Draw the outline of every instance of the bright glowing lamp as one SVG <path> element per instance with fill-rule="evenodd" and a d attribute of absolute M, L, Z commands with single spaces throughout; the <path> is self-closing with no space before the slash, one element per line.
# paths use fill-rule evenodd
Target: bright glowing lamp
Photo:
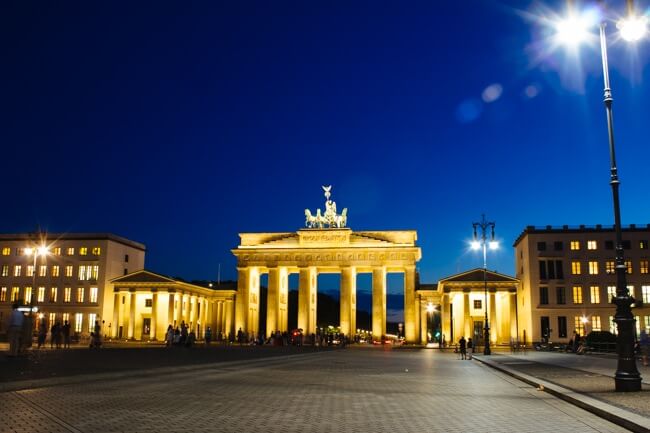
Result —
<path fill-rule="evenodd" d="M 428 303 L 426 308 L 428 313 L 433 313 L 434 310 L 435 312 L 435 308 L 433 304 L 432 303 Z"/>
<path fill-rule="evenodd" d="M 646 16 L 630 16 L 630 17 L 623 19 L 617 23 L 617 27 L 620 31 L 621 37 L 629 42 L 635 42 L 643 38 L 647 31 L 647 24 L 648 20 Z"/>
<path fill-rule="evenodd" d="M 479 241 L 475 240 L 476 241 L 472 241 L 470 245 L 473 250 L 477 250 L 481 248 L 481 243 Z"/>
<path fill-rule="evenodd" d="M 582 316 L 581 318 L 581 322 L 584 324 L 586 324 L 588 322 L 588 318 L 586 316 Z"/>
<path fill-rule="evenodd" d="M 32 255 L 34 253 L 34 249 L 30 247 L 24 249 L 24 253 L 27 255 Z"/>
<path fill-rule="evenodd" d="M 588 39 L 589 35 L 588 28 L 590 24 L 588 19 L 583 16 L 570 15 L 569 17 L 559 21 L 555 24 L 556 33 L 555 37 L 558 42 L 564 45 L 576 46 Z"/>
<path fill-rule="evenodd" d="M 48 248 L 45 246 L 41 246 L 37 248 L 37 255 L 44 256 L 48 254 L 49 252 Z"/>
<path fill-rule="evenodd" d="M 489 247 L 491 250 L 495 250 L 499 248 L 499 245 L 497 241 L 490 241 L 489 243 Z"/>

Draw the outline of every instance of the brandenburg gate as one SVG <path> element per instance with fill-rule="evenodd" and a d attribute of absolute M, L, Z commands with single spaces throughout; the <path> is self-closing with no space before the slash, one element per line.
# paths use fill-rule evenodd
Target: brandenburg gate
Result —
<path fill-rule="evenodd" d="M 356 283 L 358 273 L 372 273 L 372 333 L 376 340 L 386 333 L 386 273 L 404 273 L 404 331 L 407 342 L 420 343 L 420 309 L 417 303 L 415 291 L 416 282 L 415 263 L 421 259 L 421 249 L 416 246 L 417 234 L 415 230 L 401 231 L 370 231 L 356 232 L 346 227 L 347 221 L 347 208 L 339 215 L 336 211 L 336 203 L 330 200 L 330 187 L 323 187 L 326 199 L 324 215 L 318 210 L 314 216 L 306 209 L 306 227 L 295 232 L 279 233 L 240 233 L 240 246 L 231 251 L 237 257 L 238 283 L 235 310 L 235 331 L 256 333 L 259 329 L 260 299 L 260 276 L 268 273 L 268 292 L 266 330 L 267 335 L 274 331 L 288 331 L 288 279 L 290 274 L 299 274 L 298 307 L 298 326 L 307 334 L 316 333 L 317 303 L 317 275 L 324 273 L 340 273 L 340 331 L 349 336 L 356 332 Z"/>

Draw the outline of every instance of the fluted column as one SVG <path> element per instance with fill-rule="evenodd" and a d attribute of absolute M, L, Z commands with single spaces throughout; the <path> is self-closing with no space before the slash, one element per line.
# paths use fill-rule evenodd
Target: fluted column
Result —
<path fill-rule="evenodd" d="M 305 267 L 299 269 L 299 284 L 298 307 L 298 327 L 302 329 L 305 334 L 315 333 L 316 323 L 316 314 L 317 278 L 317 271 L 315 267 Z"/>
<path fill-rule="evenodd" d="M 277 268 L 269 268 L 268 275 L 268 288 L 267 307 L 266 330 L 266 336 L 269 337 L 279 328 L 280 297 L 281 277 L 280 270 Z"/>
<path fill-rule="evenodd" d="M 386 331 L 386 267 L 375 267 L 372 271 L 372 324 L 373 340 L 380 340 Z"/>
<path fill-rule="evenodd" d="M 167 321 L 166 325 L 172 325 L 173 327 L 174 321 L 174 293 L 169 292 L 168 297 L 168 302 L 167 317 Z M 164 328 L 167 329 L 167 327 Z"/>
<path fill-rule="evenodd" d="M 348 266 L 341 268 L 340 297 L 340 329 L 348 338 L 356 333 L 355 324 L 356 326 L 356 306 L 354 301 L 356 300 L 356 268 Z"/>
<path fill-rule="evenodd" d="M 157 341 L 157 332 L 158 322 L 157 318 L 158 300 L 158 291 L 153 291 L 152 295 L 151 320 L 150 337 L 149 335 L 150 340 Z"/>
<path fill-rule="evenodd" d="M 419 330 L 420 328 L 420 344 L 428 344 L 428 334 L 429 330 L 428 326 L 431 320 L 431 314 L 427 310 L 427 306 L 430 301 L 426 298 L 422 298 L 418 306 L 420 313 Z"/>
<path fill-rule="evenodd" d="M 120 301 L 120 297 L 121 297 L 119 292 L 115 292 L 114 294 L 113 319 L 112 328 L 112 333 L 111 338 L 117 338 L 119 334 L 119 321 Z"/>
<path fill-rule="evenodd" d="M 186 326 L 189 326 L 190 318 L 190 307 L 191 309 L 190 295 L 185 293 L 182 295 L 183 313 L 183 318 L 182 320 L 184 321 Z"/>
<path fill-rule="evenodd" d="M 130 309 L 129 310 L 129 320 L 127 336 L 128 339 L 135 339 L 135 324 L 136 302 L 136 295 L 135 291 L 131 291 L 129 294 L 130 299 L 129 300 Z"/>
<path fill-rule="evenodd" d="M 238 275 L 235 314 L 235 333 L 240 329 L 245 333 L 248 332 L 247 325 L 248 321 L 249 299 L 250 268 L 238 268 Z"/>
<path fill-rule="evenodd" d="M 472 330 L 473 324 L 471 319 L 470 310 L 470 303 L 469 296 L 470 292 L 466 291 L 468 292 L 463 292 L 463 300 L 462 323 L 462 333 L 466 340 L 472 335 Z M 461 336 L 456 336 L 457 340 L 459 340 Z"/>
<path fill-rule="evenodd" d="M 450 295 L 447 293 L 443 293 L 441 300 L 441 330 L 442 334 L 440 338 L 445 337 L 445 343 L 449 342 L 451 337 L 451 328 L 450 303 Z"/>
<path fill-rule="evenodd" d="M 224 303 L 225 315 L 225 328 L 224 332 L 227 338 L 229 333 L 235 334 L 237 329 L 234 329 L 234 321 L 235 309 L 233 300 L 229 300 Z"/>
<path fill-rule="evenodd" d="M 497 318 L 496 311 L 496 296 L 495 292 L 489 292 L 489 319 L 490 333 L 491 343 L 497 343 L 498 339 L 498 332 L 499 324 L 496 319 Z"/>
<path fill-rule="evenodd" d="M 417 343 L 417 337 L 420 333 L 420 325 L 417 320 L 415 282 L 415 266 L 410 266 L 405 268 L 404 273 L 404 329 L 406 341 L 410 343 Z"/>
<path fill-rule="evenodd" d="M 288 272 L 287 268 L 280 268 L 280 281 L 279 300 L 278 323 L 278 330 L 282 332 L 289 331 L 288 326 Z"/>
<path fill-rule="evenodd" d="M 516 342 L 518 338 L 517 327 L 516 304 L 516 296 L 517 296 L 516 292 L 511 292 L 508 297 L 509 301 L 510 333 L 510 338 Z"/>
<path fill-rule="evenodd" d="M 198 299 L 196 295 L 191 295 L 190 300 L 190 319 L 191 329 L 196 331 L 197 329 L 197 321 L 198 317 L 197 313 L 198 307 Z"/>

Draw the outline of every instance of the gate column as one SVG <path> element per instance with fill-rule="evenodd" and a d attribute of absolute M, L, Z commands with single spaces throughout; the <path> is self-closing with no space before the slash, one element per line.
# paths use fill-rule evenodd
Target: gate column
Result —
<path fill-rule="evenodd" d="M 386 267 L 375 267 L 372 271 L 372 326 L 373 340 L 380 341 L 385 334 L 386 330 Z"/>
<path fill-rule="evenodd" d="M 340 328 L 342 333 L 349 338 L 355 334 L 356 330 L 355 328 L 356 322 L 352 317 L 356 318 L 356 307 L 352 297 L 356 298 L 356 268 L 348 266 L 341 268 L 340 311 Z"/>

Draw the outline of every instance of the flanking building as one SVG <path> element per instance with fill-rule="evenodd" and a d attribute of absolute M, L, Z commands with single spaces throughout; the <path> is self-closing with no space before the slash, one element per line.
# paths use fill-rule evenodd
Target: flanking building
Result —
<path fill-rule="evenodd" d="M 67 320 L 75 333 L 88 334 L 98 319 L 107 334 L 113 311 L 113 293 L 110 280 L 143 268 L 146 248 L 143 244 L 108 233 L 24 233 L 20 234 L 0 234 L 0 334 L 6 332 L 13 302 L 36 307 L 36 326 L 42 321 L 46 322 L 48 329 L 57 321 L 62 323 Z"/>
<path fill-rule="evenodd" d="M 613 228 L 599 225 L 572 227 L 566 226 L 559 227 L 540 227 L 528 226 L 514 242 L 516 278 L 522 282 L 517 295 L 519 316 L 519 338 L 528 342 L 547 340 L 554 342 L 568 342 L 574 331 L 582 335 L 599 330 L 616 332 L 614 317 L 616 307 L 611 301 L 616 291 L 615 260 L 615 236 Z M 650 225 L 631 225 L 623 228 L 623 244 L 627 274 L 628 288 L 632 297 L 638 301 L 633 313 L 636 318 L 637 335 L 643 329 L 650 329 L 650 275 L 649 271 L 650 251 Z"/>

